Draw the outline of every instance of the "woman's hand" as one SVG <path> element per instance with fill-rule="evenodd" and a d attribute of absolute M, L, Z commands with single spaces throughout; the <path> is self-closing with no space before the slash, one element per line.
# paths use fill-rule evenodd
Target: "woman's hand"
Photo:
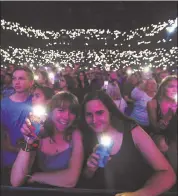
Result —
<path fill-rule="evenodd" d="M 159 122 L 159 126 L 161 129 L 165 129 L 168 125 L 169 122 L 166 120 L 161 119 Z"/>
<path fill-rule="evenodd" d="M 27 143 L 32 144 L 34 141 L 39 139 L 38 135 L 35 134 L 35 131 L 33 126 L 32 125 L 32 121 L 34 120 L 34 116 L 31 114 L 30 113 L 29 118 L 26 118 L 25 123 L 22 125 L 21 132 L 24 136 L 25 139 Z M 41 133 L 44 129 L 44 127 L 42 126 L 40 126 L 40 131 Z"/>
<path fill-rule="evenodd" d="M 90 171 L 95 172 L 98 168 L 98 167 L 100 156 L 98 155 L 94 152 L 93 152 L 88 159 L 87 163 L 87 167 L 88 167 Z"/>
<path fill-rule="evenodd" d="M 93 151 L 93 152 L 88 159 L 87 163 L 87 167 L 88 167 L 90 171 L 95 172 L 98 168 L 100 156 L 97 154 L 96 155 L 96 150 L 98 146 L 99 145 L 96 145 Z M 112 159 L 111 158 L 109 155 L 108 161 Z"/>

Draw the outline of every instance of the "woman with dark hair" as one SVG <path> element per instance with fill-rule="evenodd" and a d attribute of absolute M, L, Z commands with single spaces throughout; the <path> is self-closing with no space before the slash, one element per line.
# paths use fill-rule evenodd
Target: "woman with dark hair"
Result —
<path fill-rule="evenodd" d="M 74 187 L 77 183 L 81 168 L 83 160 L 83 149 L 82 138 L 79 130 L 77 124 L 78 124 L 79 112 L 80 109 L 77 98 L 69 92 L 62 91 L 52 97 L 51 101 L 49 105 L 49 114 L 44 126 L 40 128 L 40 135 L 32 138 L 30 137 L 33 133 L 31 126 L 32 115 L 26 121 L 21 130 L 24 136 L 25 140 L 25 144 L 20 151 L 14 164 L 12 168 L 11 175 L 11 182 L 12 186 L 22 186 L 25 182 L 30 183 L 36 182 L 54 186 L 63 187 Z M 38 166 L 38 172 L 33 172 L 32 166 L 35 164 L 35 159 Z M 39 146 L 37 143 L 38 140 Z"/>
<path fill-rule="evenodd" d="M 64 75 L 61 77 L 60 78 L 59 82 L 55 83 L 54 88 L 55 92 L 66 91 L 70 91 L 68 92 L 74 93 L 74 91 L 76 84 L 75 86 L 75 81 L 72 76 L 68 75 Z"/>
<path fill-rule="evenodd" d="M 85 94 L 89 92 L 89 83 L 86 75 L 84 71 L 80 71 L 78 74 L 77 78 L 78 82 L 78 89 L 79 93 L 78 95 L 79 103 L 82 103 L 83 99 L 85 95 Z"/>
<path fill-rule="evenodd" d="M 45 106 L 48 105 L 50 101 L 54 95 L 55 94 L 53 89 L 52 89 L 49 87 L 47 87 L 36 84 L 34 87 L 32 94 L 32 103 L 33 107 L 35 105 L 39 105 L 47 107 Z"/>
<path fill-rule="evenodd" d="M 88 156 L 83 174 L 88 180 L 88 184 L 93 186 L 89 188 L 105 188 L 119 190 L 126 190 L 131 192 L 120 194 L 124 196 L 128 196 L 159 195 L 172 187 L 175 182 L 175 175 L 173 170 L 167 161 L 146 132 L 145 132 L 132 120 L 123 115 L 117 108 L 110 96 L 103 91 L 97 91 L 86 94 L 82 108 L 82 114 L 81 114 L 83 125 L 87 131 L 84 132 L 84 145 L 89 146 L 86 150 L 86 156 Z M 103 135 L 109 137 L 112 142 L 110 150 L 110 156 L 106 164 L 106 156 L 105 159 L 105 168 L 99 167 L 100 156 L 96 151 L 98 148 L 98 143 L 102 139 Z"/>
<path fill-rule="evenodd" d="M 177 87 L 178 89 L 177 80 L 177 76 L 175 75 L 171 75 L 173 76 L 168 76 L 162 80 L 162 81 L 154 98 L 150 101 L 149 101 L 147 106 L 150 123 L 152 132 L 152 137 L 155 142 L 160 150 L 164 153 L 167 154 L 168 148 L 169 150 L 169 145 L 173 142 L 177 142 L 176 137 L 177 139 L 177 128 L 173 128 L 174 132 L 170 134 L 175 136 L 174 137 L 170 136 L 168 126 L 171 120 L 176 113 L 177 109 Z M 177 170 L 177 167 L 173 169 Z M 177 159 L 176 158 L 176 163 L 177 163 Z"/>
<path fill-rule="evenodd" d="M 169 123 L 170 120 L 175 113 L 177 109 L 177 76 L 175 75 L 171 75 L 173 76 L 167 76 L 161 83 L 155 96 L 152 100 L 148 102 L 148 110 L 150 121 L 153 131 L 153 132 L 157 132 L 157 133 L 166 128 Z"/>
<path fill-rule="evenodd" d="M 43 86 L 49 87 L 52 88 L 53 87 L 52 83 L 51 83 L 47 72 L 42 70 L 38 71 L 37 74 L 38 78 L 37 83 Z"/>

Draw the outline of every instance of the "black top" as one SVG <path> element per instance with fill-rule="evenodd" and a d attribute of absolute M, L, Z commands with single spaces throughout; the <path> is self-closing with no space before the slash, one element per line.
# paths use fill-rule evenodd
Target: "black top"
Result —
<path fill-rule="evenodd" d="M 175 114 L 172 117 L 169 122 L 168 126 L 164 129 L 159 128 L 161 129 L 160 130 L 159 134 L 160 134 L 164 135 L 168 143 L 171 141 L 169 140 L 177 140 L 177 126 L 178 116 L 177 118 L 178 109 Z M 157 102 L 157 119 L 158 123 L 162 118 L 163 120 L 163 115 L 162 113 L 160 104 L 158 100 L 156 100 Z"/>
<path fill-rule="evenodd" d="M 86 187 L 86 188 L 103 189 L 110 189 L 132 191 L 136 190 L 144 186 L 145 182 L 150 178 L 154 171 L 146 161 L 140 152 L 136 147 L 133 141 L 132 135 L 131 132 L 135 126 L 138 126 L 134 123 L 129 122 L 125 121 L 127 122 L 122 122 L 121 126 L 125 127 L 124 128 L 123 131 L 124 129 L 123 141 L 121 147 L 118 153 L 114 155 L 110 161 L 109 160 L 104 170 L 103 168 L 99 168 L 92 179 L 88 180 L 85 181 Z M 90 144 L 92 143 L 90 140 Z"/>

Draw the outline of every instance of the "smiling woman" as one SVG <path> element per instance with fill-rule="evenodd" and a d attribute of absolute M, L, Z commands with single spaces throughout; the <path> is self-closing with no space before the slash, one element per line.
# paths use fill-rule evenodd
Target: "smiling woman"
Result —
<path fill-rule="evenodd" d="M 87 186 L 91 188 L 101 188 L 123 190 L 131 191 L 129 193 L 125 193 L 122 195 L 135 196 L 143 196 L 152 195 L 157 196 L 171 188 L 175 182 L 175 175 L 172 168 L 151 139 L 133 120 L 129 119 L 120 112 L 110 97 L 103 91 L 97 91 L 86 94 L 82 108 L 82 112 L 81 116 L 83 117 L 82 122 L 86 130 L 84 140 L 84 144 L 89 146 L 85 148 L 86 158 L 85 168 L 83 174 L 84 178 L 88 182 Z M 112 140 L 112 145 L 108 147 L 100 143 L 100 139 L 105 135 Z M 99 165 L 103 159 L 104 167 Z"/>
<path fill-rule="evenodd" d="M 31 134 L 32 136 L 31 122 L 32 118 L 30 117 L 23 126 L 21 130 L 22 133 L 26 139 L 26 148 L 22 147 L 14 164 L 11 173 L 11 182 L 12 186 L 20 186 L 27 182 L 28 183 L 32 183 L 36 182 L 50 185 L 54 186 L 65 187 L 74 187 L 77 183 L 81 168 L 83 160 L 83 151 L 82 138 L 80 132 L 77 127 L 77 125 L 79 114 L 79 106 L 77 98 L 72 94 L 68 92 L 63 91 L 55 95 L 52 99 L 49 105 L 49 115 L 43 127 L 39 128 L 43 134 L 41 134 L 41 139 L 38 137 L 28 139 Z M 39 140 L 39 147 L 34 149 L 30 147 L 32 146 L 36 140 Z M 33 171 L 35 164 L 37 164 L 37 170 Z M 29 179 L 25 178 L 30 175 L 28 174 L 32 174 Z M 35 157 L 37 161 L 35 163 Z"/>

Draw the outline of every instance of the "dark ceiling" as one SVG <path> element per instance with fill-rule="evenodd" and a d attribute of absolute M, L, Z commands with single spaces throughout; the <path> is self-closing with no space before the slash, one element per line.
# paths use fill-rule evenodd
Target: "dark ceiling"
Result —
<path fill-rule="evenodd" d="M 44 30 L 53 30 L 57 31 L 63 28 L 69 29 L 74 28 L 106 28 L 122 30 L 128 30 L 147 25 L 153 23 L 157 23 L 157 22 L 175 18 L 177 15 L 178 2 L 174 1 L 161 2 L 147 1 L 148 2 L 140 1 L 135 2 L 121 1 L 97 1 L 99 2 L 94 1 L 86 2 L 78 1 L 74 2 L 64 1 L 42 1 L 34 2 L 36 1 L 22 2 L 9 2 L 1 1 L 1 18 L 10 21 L 18 22 L 22 25 L 32 26 L 32 27 Z"/>

